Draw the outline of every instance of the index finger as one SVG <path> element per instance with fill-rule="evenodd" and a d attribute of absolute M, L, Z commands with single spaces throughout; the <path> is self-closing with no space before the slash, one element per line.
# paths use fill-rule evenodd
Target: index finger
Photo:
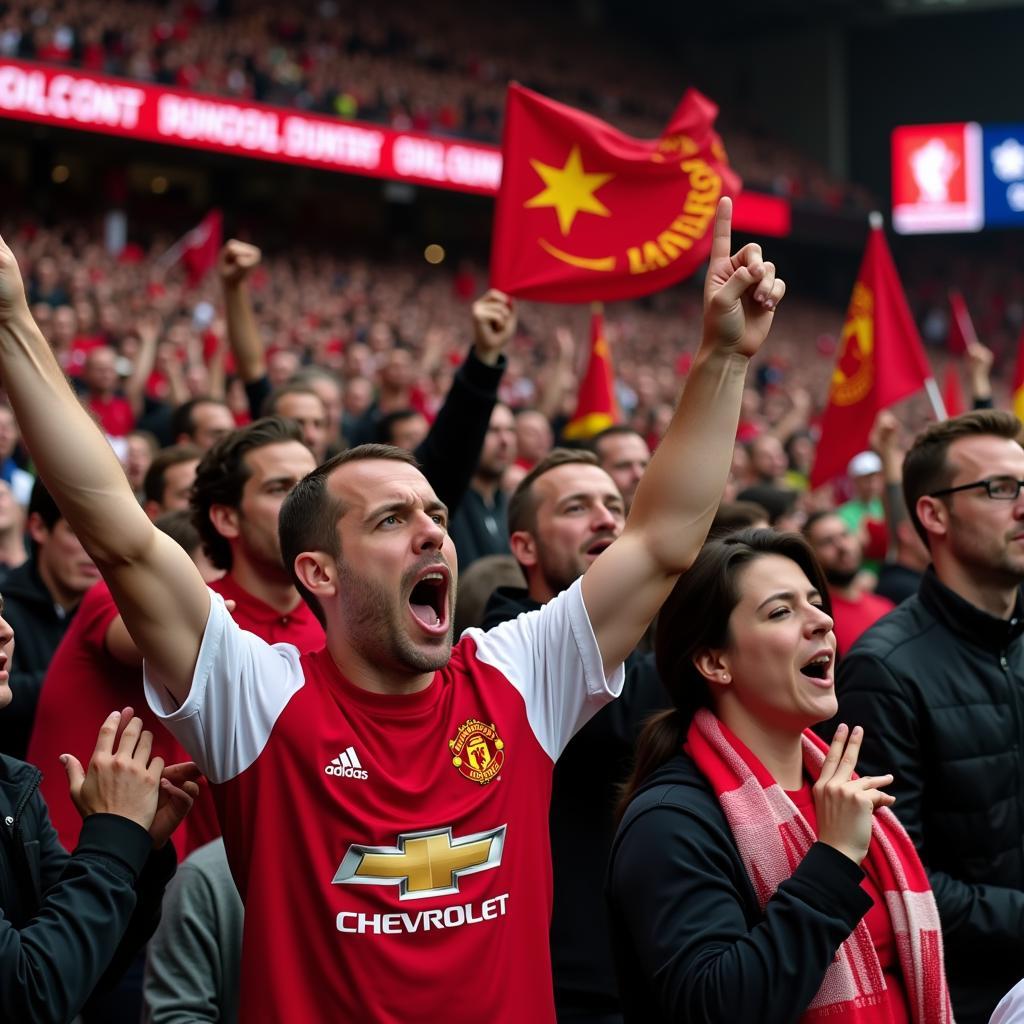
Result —
<path fill-rule="evenodd" d="M 836 775 L 842 782 L 849 781 L 856 766 L 863 735 L 863 730 L 859 725 L 851 730 L 850 738 L 843 756 L 836 771 Z"/>
<path fill-rule="evenodd" d="M 844 749 L 848 734 L 847 726 L 842 722 L 837 728 L 819 774 L 820 779 L 826 782 L 832 777 Z"/>
<path fill-rule="evenodd" d="M 105 720 L 100 729 L 94 751 L 94 756 L 98 754 L 108 754 L 112 752 L 114 741 L 122 713 L 114 710 Z"/>
<path fill-rule="evenodd" d="M 731 254 L 731 233 L 732 201 L 730 197 L 724 196 L 720 198 L 717 210 L 710 256 L 712 261 L 723 258 L 729 258 Z"/>

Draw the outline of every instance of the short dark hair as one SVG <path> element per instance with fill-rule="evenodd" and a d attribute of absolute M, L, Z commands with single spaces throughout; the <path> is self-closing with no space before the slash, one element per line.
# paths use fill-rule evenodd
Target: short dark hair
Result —
<path fill-rule="evenodd" d="M 63 517 L 55 501 L 43 482 L 41 478 L 37 477 L 33 486 L 27 511 L 27 519 L 34 513 L 38 514 L 47 530 L 52 530 L 58 521 Z M 38 552 L 39 544 L 35 539 L 31 538 L 30 545 L 33 556 Z"/>
<path fill-rule="evenodd" d="M 929 546 L 929 537 L 918 516 L 916 508 L 919 498 L 950 486 L 955 473 L 947 458 L 950 446 L 956 441 L 967 437 L 992 436 L 1021 442 L 1023 429 L 1019 419 L 1010 412 L 990 409 L 977 410 L 930 425 L 916 437 L 904 460 L 903 467 L 903 490 L 906 507 L 915 529 L 925 545 Z"/>
<path fill-rule="evenodd" d="M 509 502 L 507 519 L 509 534 L 521 531 L 532 533 L 536 530 L 538 502 L 533 492 L 533 486 L 538 479 L 550 471 L 563 465 L 578 464 L 598 466 L 598 457 L 594 452 L 584 449 L 572 449 L 560 447 L 553 449 L 526 474 L 515 489 Z"/>
<path fill-rule="evenodd" d="M 753 528 L 760 521 L 771 521 L 767 509 L 756 502 L 739 500 L 731 502 L 723 501 L 719 506 L 709 531 L 708 539 L 717 539 L 745 529 Z"/>
<path fill-rule="evenodd" d="M 592 451 L 600 458 L 600 445 L 602 441 L 608 438 L 622 436 L 634 436 L 644 440 L 643 435 L 633 428 L 622 424 L 617 424 L 605 428 L 589 439 L 587 445 L 588 449 Z"/>
<path fill-rule="evenodd" d="M 265 417 L 229 433 L 217 441 L 203 456 L 198 466 L 190 502 L 193 522 L 202 539 L 204 549 L 214 566 L 229 571 L 233 565 L 230 544 L 216 529 L 210 518 L 210 509 L 216 505 L 238 508 L 244 487 L 252 472 L 243 457 L 250 451 L 273 444 L 292 442 L 304 443 L 300 427 L 296 421 L 280 417 Z"/>
<path fill-rule="evenodd" d="M 194 412 L 195 408 L 204 404 L 211 404 L 221 406 L 230 410 L 226 401 L 209 396 L 199 396 L 183 403 L 175 409 L 171 419 L 170 429 L 172 438 L 176 440 L 183 435 L 192 437 L 195 431 Z"/>
<path fill-rule="evenodd" d="M 420 412 L 411 408 L 405 408 L 386 414 L 378 420 L 376 430 L 376 442 L 381 444 L 392 445 L 394 429 L 396 425 L 408 419 L 423 416 Z"/>
<path fill-rule="evenodd" d="M 166 484 L 165 479 L 167 471 L 173 466 L 201 458 L 202 453 L 198 447 L 190 443 L 181 443 L 162 449 L 154 456 L 143 482 L 143 494 L 145 501 L 163 505 Z"/>
<path fill-rule="evenodd" d="M 327 478 L 337 469 L 350 462 L 382 459 L 404 462 L 419 469 L 419 464 L 411 452 L 389 445 L 365 444 L 347 450 L 327 460 L 301 480 L 286 497 L 280 511 L 278 526 L 279 540 L 283 562 L 290 574 L 298 592 L 320 622 L 326 627 L 326 618 L 318 600 L 305 588 L 294 571 L 295 558 L 302 552 L 311 551 L 324 552 L 336 560 L 341 558 L 341 547 L 336 524 L 345 511 L 343 503 L 327 491 Z"/>
<path fill-rule="evenodd" d="M 264 401 L 260 412 L 263 417 L 276 415 L 279 401 L 288 395 L 308 395 L 316 399 L 324 409 L 326 415 L 326 407 L 320 395 L 308 385 L 304 383 L 289 382 L 273 390 Z"/>
<path fill-rule="evenodd" d="M 804 537 L 809 540 L 813 529 L 819 522 L 828 517 L 836 517 L 842 519 L 837 509 L 819 509 L 809 514 L 802 526 L 801 532 Z"/>

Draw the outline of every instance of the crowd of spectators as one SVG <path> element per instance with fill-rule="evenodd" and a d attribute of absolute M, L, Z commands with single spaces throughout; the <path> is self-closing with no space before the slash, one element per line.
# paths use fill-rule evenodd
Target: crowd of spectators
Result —
<path fill-rule="evenodd" d="M 614 41 L 554 7 L 524 17 L 512 12 L 477 11 L 449 0 L 426 7 L 408 2 L 389 4 L 386 11 L 350 0 L 325 0 L 301 12 L 260 0 L 226 12 L 216 0 L 182 0 L 169 4 L 72 0 L 48 5 L 12 0 L 0 4 L 0 55 L 55 63 L 242 100 L 252 100 L 389 125 L 395 128 L 449 134 L 490 142 L 499 142 L 506 81 L 517 80 L 559 100 L 593 112 L 626 131 L 646 138 L 661 132 L 682 91 L 677 67 L 620 38 Z M 865 191 L 833 178 L 811 159 L 775 139 L 731 123 L 727 110 L 721 126 L 733 163 L 748 182 L 763 190 L 829 207 L 871 208 Z"/>

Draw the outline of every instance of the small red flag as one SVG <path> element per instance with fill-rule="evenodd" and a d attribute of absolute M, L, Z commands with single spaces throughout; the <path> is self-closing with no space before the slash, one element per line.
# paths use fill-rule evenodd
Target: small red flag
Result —
<path fill-rule="evenodd" d="M 222 245 L 223 229 L 222 211 L 214 209 L 194 228 L 184 236 L 181 242 L 182 247 L 180 257 L 185 266 L 189 284 L 195 287 L 215 265 Z"/>
<path fill-rule="evenodd" d="M 600 303 L 595 303 L 592 310 L 591 327 L 591 346 L 587 370 L 579 388 L 576 411 L 562 433 L 565 440 L 582 440 L 590 438 L 619 421 L 617 405 L 614 390 L 614 377 L 611 356 L 604 329 L 603 309 Z"/>
<path fill-rule="evenodd" d="M 943 403 L 948 417 L 958 416 L 967 411 L 961 384 L 959 367 L 952 361 L 947 364 L 945 374 L 943 392 Z"/>
<path fill-rule="evenodd" d="M 822 419 L 820 440 L 810 480 L 814 488 L 843 473 L 851 457 L 868 447 L 868 436 L 877 413 L 922 388 L 932 375 L 880 224 L 870 229 L 866 249 L 848 309 L 830 387 L 829 402 Z"/>
<path fill-rule="evenodd" d="M 967 350 L 968 346 L 977 342 L 977 338 L 966 303 L 961 293 L 957 290 L 951 290 L 949 294 L 950 314 L 949 330 L 947 337 L 947 346 L 950 353 L 957 356 L 963 355 Z"/>
<path fill-rule="evenodd" d="M 577 302 L 631 298 L 658 291 L 693 274 L 708 256 L 718 198 L 739 192 L 741 181 L 728 165 L 726 154 L 713 125 L 719 108 L 696 90 L 687 91 L 662 135 L 654 140 L 633 139 L 594 117 L 512 83 L 508 89 L 503 144 L 503 175 L 495 210 L 491 262 L 493 286 L 510 294 L 541 301 Z"/>

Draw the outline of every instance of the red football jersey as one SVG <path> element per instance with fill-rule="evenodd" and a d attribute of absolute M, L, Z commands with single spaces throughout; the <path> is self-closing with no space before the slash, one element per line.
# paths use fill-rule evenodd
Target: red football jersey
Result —
<path fill-rule="evenodd" d="M 539 610 L 485 632 L 469 630 L 425 691 L 402 697 L 369 693 L 342 677 L 326 650 L 303 656 L 290 644 L 270 646 L 238 628 L 215 597 L 189 696 L 179 709 L 167 698 L 156 668 L 147 665 L 147 697 L 212 781 L 231 867 L 246 905 L 240 1020 L 438 1021 L 462 1015 L 490 1023 L 554 1021 L 548 935 L 552 893 L 548 817 L 553 763 L 575 731 L 622 687 L 621 667 L 607 680 L 578 583 Z"/>

